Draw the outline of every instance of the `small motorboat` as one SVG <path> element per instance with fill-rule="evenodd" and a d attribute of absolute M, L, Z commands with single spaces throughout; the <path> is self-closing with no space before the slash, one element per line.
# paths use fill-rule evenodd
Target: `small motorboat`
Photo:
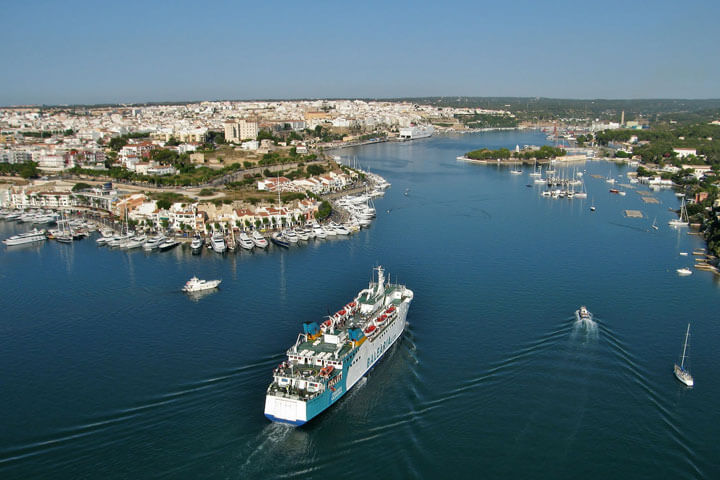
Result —
<path fill-rule="evenodd" d="M 221 282 L 221 280 L 201 280 L 196 277 L 192 277 L 189 281 L 188 280 L 182 289 L 182 291 L 187 292 L 195 292 L 212 289 L 217 287 Z"/>

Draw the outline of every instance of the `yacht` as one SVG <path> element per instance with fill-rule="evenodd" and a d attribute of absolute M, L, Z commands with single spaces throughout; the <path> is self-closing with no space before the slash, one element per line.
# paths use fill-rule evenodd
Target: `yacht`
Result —
<path fill-rule="evenodd" d="M 3 240 L 3 243 L 8 246 L 18 245 L 43 241 L 47 239 L 45 232 L 41 230 L 33 229 L 32 231 L 15 235 Z"/>
<path fill-rule="evenodd" d="M 172 249 L 176 247 L 180 244 L 180 242 L 171 238 L 167 238 L 163 242 L 159 244 L 158 249 L 161 251 L 166 251 Z"/>
<path fill-rule="evenodd" d="M 123 248 L 128 249 L 128 250 L 141 247 L 146 241 L 147 239 L 146 235 L 142 234 L 144 235 L 138 235 L 132 238 L 125 244 L 124 244 Z"/>
<path fill-rule="evenodd" d="M 268 245 L 268 240 L 263 236 L 257 231 L 253 231 L 251 238 L 255 246 L 265 249 Z"/>
<path fill-rule="evenodd" d="M 196 292 L 216 288 L 221 282 L 221 280 L 201 280 L 196 277 L 192 277 L 184 286 L 181 291 L 188 292 Z"/>
<path fill-rule="evenodd" d="M 193 254 L 199 254 L 201 251 L 204 244 L 204 239 L 198 234 L 196 234 L 193 238 L 193 239 L 191 243 L 191 249 Z"/>
<path fill-rule="evenodd" d="M 323 228 L 325 232 L 328 237 L 337 235 L 337 233 L 330 225 L 326 225 L 320 228 Z"/>
<path fill-rule="evenodd" d="M 299 239 L 298 235 L 296 234 L 294 230 L 290 229 L 287 229 L 283 231 L 283 235 L 286 239 L 288 241 L 291 243 L 297 243 Z"/>
<path fill-rule="evenodd" d="M 331 226 L 333 228 L 337 235 L 340 235 L 345 236 L 350 234 L 349 230 L 343 225 L 341 224 L 332 223 Z"/>
<path fill-rule="evenodd" d="M 289 242 L 282 232 L 276 232 L 271 235 L 271 240 L 275 245 L 286 248 L 289 248 Z"/>
<path fill-rule="evenodd" d="M 226 251 L 227 247 L 225 240 L 221 232 L 215 231 L 211 237 L 210 244 L 212 249 L 217 253 L 222 253 Z"/>
<path fill-rule="evenodd" d="M 687 276 L 692 274 L 692 270 L 691 270 L 688 268 L 680 268 L 675 271 L 681 276 Z"/>
<path fill-rule="evenodd" d="M 323 227 L 319 225 L 315 225 L 313 229 L 313 232 L 317 238 L 325 239 L 327 237 L 327 233 Z"/>
<path fill-rule="evenodd" d="M 252 240 L 247 234 L 246 232 L 240 232 L 237 238 L 237 244 L 242 248 L 247 250 L 251 250 L 255 245 L 255 244 Z"/>
<path fill-rule="evenodd" d="M 300 228 L 296 228 L 295 227 L 294 232 L 298 239 L 304 241 L 308 241 L 310 237 L 310 236 L 304 229 Z"/>
<path fill-rule="evenodd" d="M 150 251 L 159 247 L 167 238 L 163 235 L 156 235 L 156 236 L 149 238 L 143 246 L 143 250 Z"/>

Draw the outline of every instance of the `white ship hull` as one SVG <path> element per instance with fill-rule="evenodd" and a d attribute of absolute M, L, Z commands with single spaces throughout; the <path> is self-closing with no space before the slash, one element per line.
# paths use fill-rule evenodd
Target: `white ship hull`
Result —
<path fill-rule="evenodd" d="M 372 306 L 371 321 L 367 325 L 378 325 L 370 334 L 367 327 L 362 331 L 366 334 L 348 351 L 342 355 L 328 356 L 296 346 L 288 352 L 288 363 L 293 366 L 281 366 L 275 370 L 274 382 L 268 390 L 266 397 L 264 413 L 267 418 L 275 422 L 299 426 L 309 421 L 327 409 L 341 398 L 377 364 L 402 335 L 406 325 L 406 319 L 410 304 L 413 298 L 413 292 L 404 287 L 399 287 L 390 296 L 382 297 L 382 301 Z M 331 369 L 335 374 L 327 376 L 325 381 L 318 377 L 301 375 L 299 371 L 305 365 L 311 365 L 315 368 L 322 367 Z M 394 310 L 383 323 L 378 323 L 390 310 Z M 317 345 L 322 341 L 318 339 L 311 345 Z M 310 384 L 316 389 L 310 391 Z M 338 348 L 336 352 L 345 350 Z"/>

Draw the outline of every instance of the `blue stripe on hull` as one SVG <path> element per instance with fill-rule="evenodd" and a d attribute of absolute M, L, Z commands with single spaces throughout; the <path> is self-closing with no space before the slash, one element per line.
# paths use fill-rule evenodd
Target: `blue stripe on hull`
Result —
<path fill-rule="evenodd" d="M 303 425 L 307 422 L 305 421 L 300 420 L 294 421 L 290 421 L 286 419 L 284 419 L 265 413 L 265 415 L 269 420 L 273 422 L 278 423 L 289 425 L 297 427 Z"/>

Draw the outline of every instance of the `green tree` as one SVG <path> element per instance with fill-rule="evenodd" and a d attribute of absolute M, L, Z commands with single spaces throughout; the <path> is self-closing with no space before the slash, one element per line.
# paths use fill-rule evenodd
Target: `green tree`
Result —
<path fill-rule="evenodd" d="M 170 208 L 172 204 L 170 200 L 164 199 L 158 199 L 156 203 L 158 209 L 165 210 L 169 209 Z"/>
<path fill-rule="evenodd" d="M 318 220 L 322 220 L 328 217 L 332 212 L 332 208 L 329 202 L 325 200 L 323 200 L 315 216 Z"/>
<path fill-rule="evenodd" d="M 39 176 L 39 170 L 36 162 L 31 161 L 23 164 L 20 168 L 20 176 L 25 179 L 36 178 Z"/>
<path fill-rule="evenodd" d="M 77 192 L 82 190 L 86 190 L 91 188 L 91 185 L 84 183 L 80 182 L 75 184 L 72 188 L 72 192 Z"/>
<path fill-rule="evenodd" d="M 118 151 L 128 143 L 128 139 L 124 136 L 120 136 L 118 137 L 114 137 L 110 140 L 109 145 L 109 147 L 113 150 L 117 152 Z"/>

